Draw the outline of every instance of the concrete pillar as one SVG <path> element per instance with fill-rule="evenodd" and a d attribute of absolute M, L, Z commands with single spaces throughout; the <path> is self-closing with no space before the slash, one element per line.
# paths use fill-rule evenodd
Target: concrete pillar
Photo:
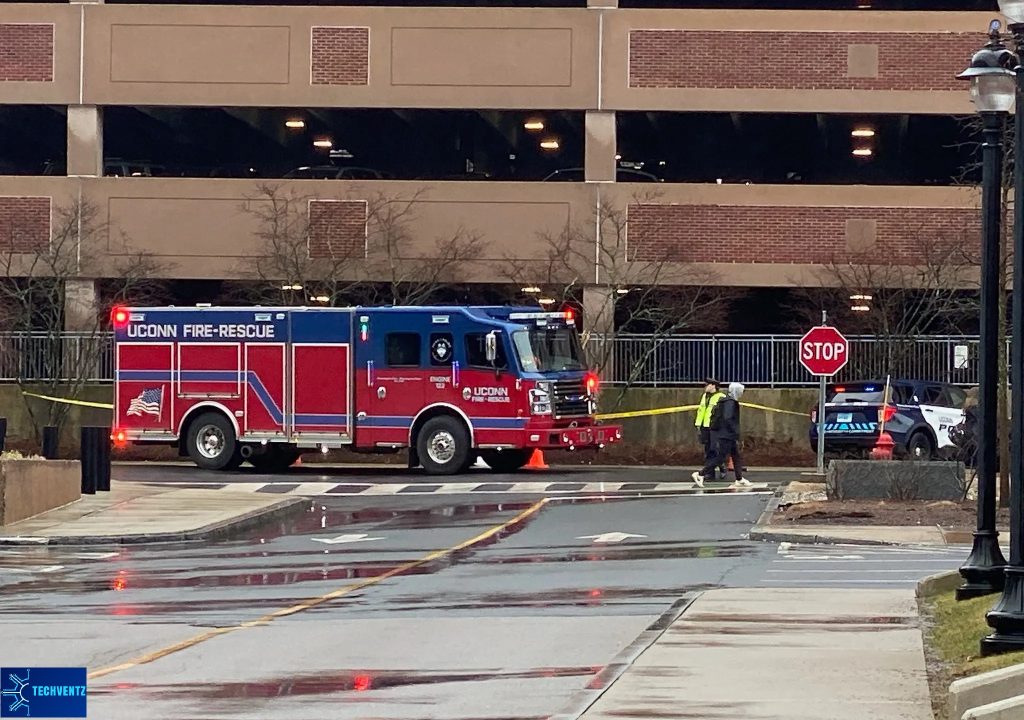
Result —
<path fill-rule="evenodd" d="M 104 175 L 103 147 L 102 110 L 96 106 L 86 105 L 70 105 L 67 114 L 67 175 L 72 176 L 83 176 L 100 177 Z"/>
<path fill-rule="evenodd" d="M 91 332 L 96 330 L 100 305 L 97 282 L 91 279 L 67 279 L 65 285 L 64 330 L 69 331 Z"/>
<path fill-rule="evenodd" d="M 585 146 L 585 181 L 614 181 L 616 177 L 617 162 L 615 158 L 617 151 L 616 118 L 615 112 L 597 111 L 587 111 L 585 118 L 586 141 Z"/>
<path fill-rule="evenodd" d="M 614 288 L 598 285 L 586 285 L 583 291 L 583 310 L 584 332 L 595 333 L 610 336 L 615 332 L 614 315 L 615 301 L 617 297 Z"/>

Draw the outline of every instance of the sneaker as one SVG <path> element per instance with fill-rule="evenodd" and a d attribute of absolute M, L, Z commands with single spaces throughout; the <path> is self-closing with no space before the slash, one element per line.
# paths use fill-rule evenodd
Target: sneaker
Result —
<path fill-rule="evenodd" d="M 693 481 L 697 487 L 704 487 L 704 479 L 700 472 L 694 472 L 691 477 Z"/>
<path fill-rule="evenodd" d="M 744 478 L 735 481 L 734 486 L 744 487 L 748 487 L 752 485 L 750 481 Z"/>

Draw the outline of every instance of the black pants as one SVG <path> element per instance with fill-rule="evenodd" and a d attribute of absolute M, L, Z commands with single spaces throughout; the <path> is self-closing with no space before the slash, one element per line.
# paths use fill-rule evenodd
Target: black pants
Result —
<path fill-rule="evenodd" d="M 717 454 L 717 440 L 714 436 L 710 428 L 700 428 L 700 438 L 704 451 L 704 464 L 707 465 L 712 463 Z M 724 459 L 716 466 L 712 464 L 712 473 L 715 467 L 720 467 L 725 474 Z"/>
<path fill-rule="evenodd" d="M 728 458 L 732 457 L 735 479 L 738 481 L 742 479 L 743 463 L 740 454 L 737 440 L 731 439 L 713 439 L 714 453 L 705 463 L 701 473 L 706 480 L 714 480 L 716 468 L 724 466 Z"/>

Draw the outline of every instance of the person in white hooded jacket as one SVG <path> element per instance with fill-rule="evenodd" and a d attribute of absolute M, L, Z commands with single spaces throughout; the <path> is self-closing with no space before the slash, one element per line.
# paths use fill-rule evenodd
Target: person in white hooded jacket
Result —
<path fill-rule="evenodd" d="M 712 413 L 710 427 L 716 448 L 716 454 L 707 460 L 701 471 L 693 473 L 693 480 L 697 486 L 703 487 L 705 481 L 713 480 L 716 467 L 723 466 L 730 457 L 732 459 L 735 476 L 735 486 L 750 486 L 750 482 L 742 477 L 743 463 L 739 450 L 739 441 L 741 436 L 740 417 L 741 407 L 739 401 L 745 389 L 744 385 L 735 382 L 729 384 L 727 397 L 717 403 Z"/>

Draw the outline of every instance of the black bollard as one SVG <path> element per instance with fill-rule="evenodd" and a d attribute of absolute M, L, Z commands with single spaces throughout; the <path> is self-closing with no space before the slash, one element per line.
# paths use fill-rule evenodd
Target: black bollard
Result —
<path fill-rule="evenodd" d="M 5 449 L 5 444 L 7 428 L 7 418 L 3 417 L 0 417 L 0 452 L 3 452 Z"/>
<path fill-rule="evenodd" d="M 59 446 L 59 435 L 58 428 L 53 426 L 46 426 L 43 428 L 42 443 L 42 454 L 45 459 L 57 459 L 59 454 L 58 448 Z"/>
<path fill-rule="evenodd" d="M 98 437 L 97 441 L 100 451 L 100 463 L 99 474 L 97 478 L 97 490 L 110 492 L 111 468 L 111 461 L 112 441 L 110 435 L 110 428 L 96 428 L 98 432 Z"/>
<path fill-rule="evenodd" d="M 81 493 L 86 494 L 95 494 L 98 488 L 98 481 L 101 473 L 102 457 L 102 448 L 98 432 L 102 429 L 93 427 L 81 427 L 81 451 L 80 455 L 81 473 Z"/>

